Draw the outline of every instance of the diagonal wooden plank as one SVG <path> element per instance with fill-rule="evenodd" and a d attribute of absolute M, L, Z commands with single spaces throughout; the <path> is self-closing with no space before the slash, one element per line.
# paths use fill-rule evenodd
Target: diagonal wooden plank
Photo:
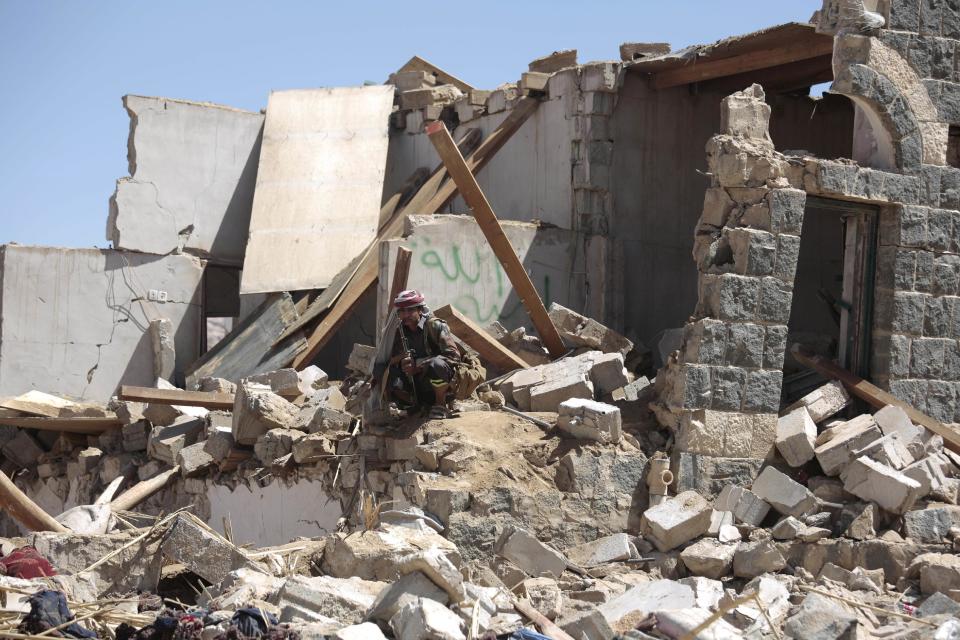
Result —
<path fill-rule="evenodd" d="M 364 293 L 374 287 L 378 279 L 379 263 L 379 252 L 369 251 L 354 277 L 334 306 L 315 328 L 307 341 L 307 348 L 293 360 L 293 366 L 298 369 L 306 367 L 353 311 Z M 458 188 L 453 180 L 442 181 L 447 177 L 446 170 L 438 170 L 403 210 L 398 213 L 379 234 L 376 243 L 401 236 L 407 214 L 434 214 L 454 199 Z M 500 126 L 489 135 L 472 154 L 465 159 L 466 164 L 474 174 L 483 167 L 537 109 L 540 100 L 532 97 L 525 97 L 520 100 Z"/>
<path fill-rule="evenodd" d="M 446 305 L 433 311 L 435 316 L 447 322 L 453 334 L 477 352 L 481 359 L 491 363 L 504 373 L 517 369 L 526 369 L 530 366 L 518 356 L 501 344 L 486 331 L 450 305 Z"/>
<path fill-rule="evenodd" d="M 444 124 L 440 122 L 434 122 L 427 126 L 426 130 L 452 178 L 503 268 L 514 289 L 551 356 L 556 359 L 562 357 L 567 350 L 541 299 L 515 250 L 507 238 L 498 220 L 470 168 L 461 156 Z"/>

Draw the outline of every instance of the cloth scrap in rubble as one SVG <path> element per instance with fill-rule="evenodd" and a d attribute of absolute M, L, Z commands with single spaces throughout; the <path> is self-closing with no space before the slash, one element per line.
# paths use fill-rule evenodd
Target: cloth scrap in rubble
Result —
<path fill-rule="evenodd" d="M 29 597 L 30 612 L 26 615 L 18 628 L 20 632 L 28 634 L 41 634 L 75 619 L 74 615 L 69 610 L 64 592 L 51 590 L 41 590 Z M 95 632 L 87 629 L 74 622 L 66 627 L 59 629 L 57 633 L 62 637 L 81 638 L 99 638 Z"/>
<path fill-rule="evenodd" d="M 53 576 L 58 574 L 48 560 L 44 557 L 32 546 L 25 546 L 16 549 L 6 556 L 0 558 L 0 572 L 8 576 L 25 579 Z"/>

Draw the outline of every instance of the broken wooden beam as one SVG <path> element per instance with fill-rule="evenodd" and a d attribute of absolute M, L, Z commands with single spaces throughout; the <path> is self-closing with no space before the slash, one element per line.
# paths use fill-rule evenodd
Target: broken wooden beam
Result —
<path fill-rule="evenodd" d="M 226 393 L 160 389 L 149 387 L 122 385 L 118 397 L 121 400 L 158 404 L 201 407 L 209 409 L 220 409 L 233 410 L 234 394 Z"/>
<path fill-rule="evenodd" d="M 113 500 L 109 503 L 112 511 L 129 511 L 158 491 L 162 489 L 179 475 L 180 467 L 176 466 L 138 483 Z"/>
<path fill-rule="evenodd" d="M 479 226 L 507 275 L 517 295 L 524 306 L 549 353 L 554 359 L 562 357 L 567 350 L 540 297 L 515 251 L 510 243 L 470 168 L 461 156 L 443 122 L 434 122 L 426 126 L 426 131 L 464 200 L 471 210 Z"/>
<path fill-rule="evenodd" d="M 0 425 L 34 429 L 41 431 L 51 431 L 90 435 L 98 435 L 110 430 L 122 427 L 124 422 L 118 418 L 93 418 L 83 417 L 53 418 L 32 416 L 0 417 Z"/>
<path fill-rule="evenodd" d="M 795 344 L 791 347 L 791 353 L 798 362 L 828 378 L 840 381 L 849 392 L 877 409 L 890 405 L 902 408 L 911 421 L 942 437 L 945 445 L 955 451 L 960 452 L 960 430 L 950 427 L 918 410 L 911 405 L 850 372 L 824 357 L 805 350 L 802 346 Z"/>
<path fill-rule="evenodd" d="M 435 310 L 433 315 L 447 322 L 452 333 L 477 352 L 482 360 L 486 361 L 493 365 L 503 373 L 520 368 L 526 368 L 530 366 L 518 356 L 501 344 L 482 328 L 450 305 L 446 305 Z"/>
<path fill-rule="evenodd" d="M 0 472 L 0 507 L 25 528 L 31 531 L 50 531 L 58 533 L 67 533 L 71 531 L 44 511 L 18 488 L 5 473 Z"/>
<path fill-rule="evenodd" d="M 309 365 L 323 347 L 354 310 L 363 294 L 375 286 L 378 279 L 379 265 L 378 251 L 369 250 L 356 273 L 331 310 L 317 325 L 307 341 L 307 348 L 293 359 L 293 366 L 299 370 Z M 403 209 L 383 228 L 374 243 L 402 236 L 406 215 L 413 214 L 429 215 L 438 212 L 454 198 L 458 191 L 455 180 L 446 180 L 448 172 L 438 167 L 434 174 Z M 503 122 L 466 159 L 466 164 L 474 174 L 485 166 L 496 153 L 537 109 L 540 101 L 529 96 L 517 102 Z"/>
<path fill-rule="evenodd" d="M 833 37 L 817 35 L 804 40 L 793 42 L 787 45 L 769 47 L 722 58 L 713 58 L 695 59 L 689 63 L 679 67 L 662 71 L 653 75 L 651 81 L 651 86 L 656 89 L 661 89 L 719 78 L 777 66 L 831 54 L 833 50 Z"/>
<path fill-rule="evenodd" d="M 538 611 L 526 600 L 514 600 L 514 606 L 517 611 L 536 624 L 545 635 L 553 640 L 575 640 L 568 634 Z"/>

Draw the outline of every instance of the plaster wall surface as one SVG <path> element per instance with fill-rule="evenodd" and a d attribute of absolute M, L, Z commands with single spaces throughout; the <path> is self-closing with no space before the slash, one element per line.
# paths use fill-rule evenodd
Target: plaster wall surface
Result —
<path fill-rule="evenodd" d="M 413 216 L 408 224 L 412 231 L 406 238 L 385 242 L 380 261 L 378 325 L 383 325 L 398 247 L 404 246 L 413 252 L 407 286 L 423 292 L 431 309 L 450 304 L 483 327 L 497 320 L 510 328 L 530 325 L 529 318 L 501 265 L 475 220 L 470 215 Z M 577 234 L 564 229 L 538 228 L 536 224 L 508 221 L 501 225 L 547 307 L 553 301 L 574 309 L 584 308 L 586 291 L 577 283 L 583 279 L 576 266 L 583 258 L 578 259 Z"/>
<path fill-rule="evenodd" d="M 34 389 L 84 400 L 107 401 L 120 383 L 153 386 L 153 354 L 149 330 L 150 320 L 167 317 L 175 327 L 176 369 L 180 371 L 197 357 L 200 320 L 200 286 L 203 264 L 199 259 L 184 255 L 163 256 L 107 250 L 1 245 L 0 254 L 0 396 L 15 395 Z M 147 298 L 149 289 L 166 292 L 167 303 L 150 302 Z"/>
<path fill-rule="evenodd" d="M 537 219 L 568 229 L 572 227 L 572 215 L 571 144 L 574 137 L 574 120 L 568 117 L 564 97 L 543 101 L 535 112 L 477 175 L 477 180 L 499 219 L 525 221 Z M 440 161 L 425 132 L 392 131 L 391 136 L 384 196 L 389 197 L 399 189 L 417 167 L 426 167 L 432 171 Z M 480 128 L 485 139 L 508 116 L 509 110 L 471 120 L 457 128 L 453 135 L 456 140 L 469 128 Z M 451 204 L 450 211 L 456 212 L 469 211 L 459 195 Z"/>
<path fill-rule="evenodd" d="M 209 484 L 207 495 L 210 505 L 209 525 L 223 534 L 224 518 L 230 521 L 235 543 L 240 545 L 249 543 L 256 547 L 285 544 L 298 537 L 316 537 L 336 531 L 336 523 L 342 514 L 339 501 L 328 496 L 320 482 L 302 480 L 288 486 L 279 480 L 264 487 L 256 486 L 252 489 L 243 483 L 234 489 L 224 485 Z"/>
<path fill-rule="evenodd" d="M 264 115 L 222 106 L 160 98 L 129 95 L 122 100 L 131 120 L 128 144 L 129 178 L 120 179 L 111 203 L 106 236 L 117 248 L 165 255 L 179 247 L 226 264 L 242 264 L 246 244 L 264 120 Z"/>

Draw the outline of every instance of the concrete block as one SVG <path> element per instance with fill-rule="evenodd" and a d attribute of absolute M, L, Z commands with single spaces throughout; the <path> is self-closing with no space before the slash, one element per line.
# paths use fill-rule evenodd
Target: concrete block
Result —
<path fill-rule="evenodd" d="M 554 302 L 550 304 L 549 313 L 550 319 L 557 328 L 565 342 L 572 347 L 586 347 L 608 353 L 619 352 L 624 356 L 633 349 L 633 343 L 628 339 L 591 318 L 585 316 Z"/>
<path fill-rule="evenodd" d="M 580 398 L 575 398 L 562 402 L 559 406 L 557 428 L 575 438 L 592 440 L 603 443 L 619 443 L 621 432 L 621 419 L 620 410 L 612 405 Z"/>
<path fill-rule="evenodd" d="M 365 622 L 348 626 L 338 630 L 329 636 L 332 640 L 387 640 L 380 628 L 374 622 Z"/>
<path fill-rule="evenodd" d="M 163 554 L 186 566 L 190 570 L 209 582 L 216 584 L 222 580 L 232 571 L 243 568 L 261 572 L 262 569 L 225 540 L 201 527 L 188 516 L 178 516 L 168 530 L 161 544 Z"/>
<path fill-rule="evenodd" d="M 862 450 L 883 435 L 870 414 L 864 414 L 853 419 L 830 428 L 821 433 L 816 441 L 815 455 L 825 474 L 830 475 L 838 475 L 854 458 L 858 451 Z"/>
<path fill-rule="evenodd" d="M 921 484 L 894 469 L 862 455 L 847 466 L 842 476 L 845 490 L 864 500 L 876 502 L 880 507 L 894 513 L 902 514 L 912 507 L 921 489 Z"/>
<path fill-rule="evenodd" d="M 693 589 L 672 580 L 655 580 L 634 586 L 615 598 L 598 607 L 609 625 L 615 629 L 621 628 L 621 622 L 639 619 L 652 612 L 687 608 L 695 605 L 696 599 Z"/>
<path fill-rule="evenodd" d="M 244 445 L 254 445 L 259 437 L 271 429 L 278 428 L 287 428 L 295 424 L 298 413 L 297 407 L 288 401 L 272 392 L 269 386 L 252 383 L 242 383 L 238 388 L 234 401 L 232 433 L 237 443 Z"/>
<path fill-rule="evenodd" d="M 947 480 L 939 460 L 933 456 L 929 456 L 913 463 L 902 470 L 904 475 L 918 482 L 921 486 L 918 494 L 918 498 L 924 497 L 933 491 L 939 491 L 946 485 Z"/>
<path fill-rule="evenodd" d="M 750 458 L 767 459 L 773 454 L 776 436 L 777 418 L 776 413 L 748 414 L 731 411 L 699 410 L 683 413 L 676 437 L 676 446 L 682 451 L 726 458 Z"/>
<path fill-rule="evenodd" d="M 149 436 L 151 428 L 148 422 L 144 420 L 138 420 L 138 421 L 126 424 L 121 428 L 121 433 L 122 449 L 127 452 L 131 452 L 146 451 L 148 444 Z"/>
<path fill-rule="evenodd" d="M 627 385 L 629 382 L 624 365 L 624 357 L 620 352 L 604 354 L 595 358 L 589 372 L 596 394 L 608 394 Z"/>
<path fill-rule="evenodd" d="M 914 462 L 914 457 L 897 434 L 891 434 L 874 441 L 858 451 L 858 455 L 864 455 L 898 470 L 903 469 Z"/>
<path fill-rule="evenodd" d="M 393 631 L 396 640 L 422 640 L 428 638 L 434 638 L 446 640 L 466 640 L 466 636 L 463 632 L 464 623 L 459 616 L 442 605 L 430 599 L 420 599 L 401 608 L 390 621 L 390 627 Z"/>
<path fill-rule="evenodd" d="M 406 574 L 379 592 L 375 601 L 369 609 L 366 618 L 377 622 L 388 623 L 393 616 L 403 607 L 414 602 L 420 598 L 433 600 L 443 605 L 447 605 L 449 598 L 446 592 L 438 586 L 423 573 L 419 571 L 414 571 Z"/>
<path fill-rule="evenodd" d="M 858 634 L 859 621 L 856 615 L 831 598 L 814 593 L 808 593 L 796 613 L 787 619 L 784 630 L 788 637 L 797 638 L 808 638 L 815 640 L 837 639 L 847 637 L 854 637 Z"/>
<path fill-rule="evenodd" d="M 552 73 L 568 67 L 573 67 L 577 65 L 577 49 L 557 51 L 531 61 L 528 66 L 530 72 Z"/>
<path fill-rule="evenodd" d="M 816 425 L 812 420 L 805 405 L 796 409 L 778 419 L 776 447 L 790 466 L 799 467 L 813 459 L 817 432 Z"/>
<path fill-rule="evenodd" d="M 924 428 L 914 425 L 902 408 L 892 405 L 887 405 L 873 414 L 873 418 L 884 435 L 889 435 L 895 433 L 899 435 L 905 443 L 909 443 L 921 436 Z"/>
<path fill-rule="evenodd" d="M 920 586 L 922 594 L 945 593 L 949 594 L 960 587 L 960 556 L 953 554 L 944 554 L 930 553 L 916 557 L 910 566 L 919 565 L 920 581 Z M 908 569 L 912 575 L 914 573 Z"/>
<path fill-rule="evenodd" d="M 225 379 L 216 377 L 203 377 L 197 383 L 200 391 L 221 393 L 235 394 L 237 387 L 235 383 Z"/>
<path fill-rule="evenodd" d="M 44 453 L 44 449 L 33 435 L 22 429 L 18 429 L 16 435 L 5 443 L 0 450 L 5 458 L 21 468 L 25 468 L 34 466 L 38 458 Z"/>
<path fill-rule="evenodd" d="M 362 375 L 366 375 L 372 372 L 372 367 L 375 354 L 375 347 L 361 344 L 354 344 L 347 362 L 347 368 L 352 371 Z"/>
<path fill-rule="evenodd" d="M 397 88 L 401 92 L 433 86 L 437 84 L 436 75 L 425 71 L 401 71 L 391 75 L 391 81 Z"/>
<path fill-rule="evenodd" d="M 712 616 L 710 610 L 698 606 L 688 608 L 660 611 L 656 612 L 657 630 L 668 638 L 683 638 L 687 637 L 710 620 Z M 741 637 L 741 631 L 731 623 L 722 619 L 710 621 L 709 628 L 709 636 L 704 637 L 717 638 L 734 638 Z M 698 634 L 692 637 L 702 637 Z"/>
<path fill-rule="evenodd" d="M 652 541 L 661 552 L 668 551 L 700 536 L 707 532 L 713 510 L 709 503 L 700 495 L 692 491 L 687 491 L 646 510 L 641 520 L 640 527 L 644 537 Z"/>
<path fill-rule="evenodd" d="M 759 526 L 766 516 L 770 509 L 770 505 L 765 502 L 753 492 L 741 486 L 727 485 L 714 502 L 714 509 L 723 512 L 732 512 L 737 521 L 754 526 Z"/>
<path fill-rule="evenodd" d="M 276 596 L 277 605 L 280 609 L 280 622 L 311 621 L 326 618 L 333 618 L 344 624 L 359 624 L 364 618 L 366 613 L 374 603 L 378 594 L 387 586 L 384 582 L 369 581 L 357 578 L 336 578 L 329 576 L 308 577 L 304 576 L 292 576 L 286 580 Z"/>
<path fill-rule="evenodd" d="M 529 575 L 536 577 L 551 576 L 555 578 L 560 577 L 567 565 L 567 560 L 564 555 L 555 549 L 541 542 L 534 536 L 523 529 L 508 525 L 497 541 L 494 550 L 500 556 L 509 560 Z"/>
<path fill-rule="evenodd" d="M 766 467 L 753 483 L 752 490 L 756 495 L 768 503 L 779 513 L 800 518 L 814 510 L 817 505 L 817 499 L 807 488 L 793 480 L 773 467 Z"/>
<path fill-rule="evenodd" d="M 771 108 L 765 101 L 764 93 L 760 85 L 755 84 L 745 90 L 734 93 L 724 98 L 721 102 L 721 131 L 729 135 L 754 139 L 766 145 L 772 145 L 769 133 L 769 123 Z"/>
<path fill-rule="evenodd" d="M 292 453 L 295 461 L 299 464 L 303 464 L 315 462 L 326 457 L 331 457 L 336 454 L 336 449 L 335 442 L 331 440 L 322 434 L 310 434 L 301 438 L 293 443 Z"/>
<path fill-rule="evenodd" d="M 286 368 L 250 376 L 243 381 L 246 382 L 269 386 L 271 391 L 276 394 L 284 396 L 291 396 L 295 397 L 301 395 L 300 380 L 297 370 L 292 368 Z"/>
<path fill-rule="evenodd" d="M 532 91 L 541 92 L 546 91 L 549 79 L 551 74 L 538 72 L 523 72 L 520 81 L 519 86 L 521 90 L 527 92 Z"/>
<path fill-rule="evenodd" d="M 561 615 L 563 608 L 563 594 L 556 580 L 549 578 L 529 578 L 523 581 L 523 590 L 532 607 L 550 620 L 555 620 Z"/>
<path fill-rule="evenodd" d="M 704 538 L 685 548 L 681 553 L 680 557 L 686 567 L 692 574 L 713 579 L 717 579 L 727 576 L 731 570 L 735 553 L 737 549 L 737 544 L 724 544 L 710 538 Z"/>
<path fill-rule="evenodd" d="M 181 474 L 185 477 L 193 477 L 201 475 L 211 466 L 215 463 L 214 459 L 205 449 L 205 442 L 199 442 L 180 449 L 176 457 L 176 464 L 180 466 Z"/>
<path fill-rule="evenodd" d="M 941 544 L 948 540 L 950 530 L 960 526 L 960 507 L 953 505 L 931 506 L 926 508 L 906 512 L 903 517 L 903 532 L 906 537 L 916 542 L 926 544 Z"/>
<path fill-rule="evenodd" d="M 618 533 L 566 549 L 565 553 L 569 560 L 580 567 L 587 568 L 606 563 L 626 560 L 631 558 L 631 545 L 628 534 Z"/>
<path fill-rule="evenodd" d="M 236 444 L 233 436 L 231 427 L 217 427 L 208 432 L 207 438 L 203 443 L 205 452 L 210 455 L 215 462 L 221 462 L 227 457 Z"/>
<path fill-rule="evenodd" d="M 806 407 L 813 422 L 818 423 L 835 414 L 848 405 L 850 401 L 849 395 L 839 381 L 831 381 L 803 397 L 785 409 L 783 413 L 788 413 L 802 406 Z"/>
<path fill-rule="evenodd" d="M 439 105 L 444 105 L 452 103 L 463 96 L 462 92 L 456 87 L 452 85 L 437 85 L 439 86 L 428 87 L 406 91 L 400 93 L 400 104 L 402 109 L 418 109 L 430 106 Z"/>
<path fill-rule="evenodd" d="M 750 486 L 764 465 L 764 460 L 756 458 L 732 458 L 682 452 L 674 450 L 671 461 L 671 468 L 675 477 L 675 485 L 678 492 L 693 490 L 709 498 L 715 497 L 729 484 L 744 486 Z"/>
<path fill-rule="evenodd" d="M 593 399 L 594 395 L 593 385 L 584 373 L 564 378 L 549 381 L 531 388 L 530 393 L 529 411 L 556 411 L 563 401 L 573 398 Z"/>

